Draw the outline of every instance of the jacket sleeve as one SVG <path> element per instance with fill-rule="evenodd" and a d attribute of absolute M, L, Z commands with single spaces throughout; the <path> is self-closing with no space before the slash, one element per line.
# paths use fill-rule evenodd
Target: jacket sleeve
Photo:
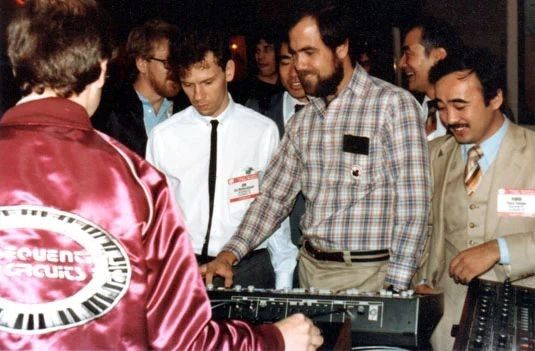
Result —
<path fill-rule="evenodd" d="M 504 236 L 509 252 L 514 254 L 510 255 L 511 264 L 505 265 L 495 265 L 495 271 L 498 277 L 503 279 L 505 276 L 513 281 L 527 277 L 535 274 L 535 257 L 533 253 L 535 252 L 535 232 L 529 232 L 525 233 L 520 233 Z"/>
<path fill-rule="evenodd" d="M 149 186 L 150 192 L 153 196 L 152 208 L 143 239 L 145 250 L 145 261 L 147 269 L 147 290 L 146 315 L 150 348 L 157 350 L 246 350 L 285 349 L 281 332 L 273 325 L 265 325 L 253 326 L 241 321 L 224 321 L 216 322 L 211 320 L 211 308 L 185 228 L 183 217 L 173 200 L 161 175 L 152 170 L 153 176 L 160 179 Z"/>

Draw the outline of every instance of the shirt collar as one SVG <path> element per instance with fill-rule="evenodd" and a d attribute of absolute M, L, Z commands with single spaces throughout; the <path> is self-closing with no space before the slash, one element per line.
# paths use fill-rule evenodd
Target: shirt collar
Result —
<path fill-rule="evenodd" d="M 202 115 L 192 106 L 193 111 L 192 116 L 193 114 L 194 118 L 203 123 L 209 125 L 211 120 L 217 120 L 220 124 L 224 124 L 229 118 L 233 113 L 235 108 L 235 104 L 230 93 L 228 93 L 229 101 L 229 103 L 225 110 L 218 116 L 216 117 L 210 116 L 206 116 Z"/>
<path fill-rule="evenodd" d="M 497 132 L 479 145 L 483 153 L 483 157 L 478 161 L 481 168 L 484 173 L 489 169 L 497 154 L 510 123 L 508 119 L 504 115 L 504 122 Z M 464 162 L 466 162 L 468 152 L 475 144 L 461 144 L 461 154 Z"/>
<path fill-rule="evenodd" d="M 135 90 L 138 97 L 144 106 L 148 107 L 152 109 L 152 105 L 148 99 L 146 97 L 136 90 Z M 158 112 L 165 111 L 169 108 L 170 104 L 170 100 L 169 100 L 165 97 L 164 96 L 162 104 Z"/>
<path fill-rule="evenodd" d="M 31 125 L 50 125 L 89 130 L 93 130 L 88 113 L 84 107 L 68 99 L 54 97 L 40 99 L 34 100 L 17 105 L 7 111 L 0 121 L 0 125 L 20 125 L 24 124 Z"/>

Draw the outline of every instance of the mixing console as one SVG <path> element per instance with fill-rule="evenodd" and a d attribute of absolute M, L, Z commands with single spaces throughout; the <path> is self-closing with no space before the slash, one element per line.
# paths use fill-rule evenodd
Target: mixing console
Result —
<path fill-rule="evenodd" d="M 454 350 L 458 351 L 489 350 L 507 351 L 511 350 L 528 351 L 535 351 L 535 289 L 514 286 L 508 280 L 504 283 L 499 283 L 481 280 L 476 280 L 470 284 L 465 302 L 462 316 L 455 341 Z"/>

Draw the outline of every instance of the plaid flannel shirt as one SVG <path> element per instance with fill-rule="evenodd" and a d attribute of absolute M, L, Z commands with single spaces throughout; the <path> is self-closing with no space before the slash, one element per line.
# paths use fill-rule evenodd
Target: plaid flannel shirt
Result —
<path fill-rule="evenodd" d="M 427 222 L 431 193 L 427 145 L 418 102 L 406 91 L 368 75 L 359 66 L 354 72 L 348 86 L 328 106 L 322 98 L 315 98 L 288 122 L 285 134 L 277 152 L 266 169 L 260 194 L 250 207 L 236 233 L 223 249 L 234 253 L 239 259 L 269 236 L 291 210 L 297 194 L 301 190 L 305 198 L 306 210 L 300 224 L 305 238 L 321 249 L 359 251 L 389 249 L 391 256 L 384 284 L 403 289 L 407 288 L 419 262 L 427 234 Z M 344 138 L 347 134 L 358 137 L 348 141 L 353 152 L 344 151 Z"/>

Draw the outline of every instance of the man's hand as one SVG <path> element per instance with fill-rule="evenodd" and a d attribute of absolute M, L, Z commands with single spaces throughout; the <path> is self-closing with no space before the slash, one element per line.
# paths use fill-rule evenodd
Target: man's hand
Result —
<path fill-rule="evenodd" d="M 313 351 L 323 344 L 323 338 L 319 329 L 313 323 L 310 319 L 301 314 L 294 314 L 276 323 L 275 326 L 278 327 L 282 334 L 285 344 L 285 350 L 290 351 Z"/>
<path fill-rule="evenodd" d="M 453 278 L 456 283 L 468 284 L 471 280 L 487 271 L 495 265 L 500 259 L 500 253 L 498 244 L 496 240 L 493 240 L 460 252 L 456 257 L 455 256 L 452 260 L 449 267 L 449 275 Z"/>
<path fill-rule="evenodd" d="M 425 284 L 420 284 L 415 287 L 415 293 L 425 295 L 431 294 L 433 293 L 433 289 L 428 285 L 424 283 Z"/>
<path fill-rule="evenodd" d="M 224 286 L 228 288 L 232 286 L 233 280 L 233 274 L 232 267 L 237 258 L 233 253 L 226 251 L 221 251 L 213 261 L 207 263 L 200 266 L 201 275 L 203 276 L 207 285 L 212 283 L 214 275 L 218 275 L 224 278 Z"/>

